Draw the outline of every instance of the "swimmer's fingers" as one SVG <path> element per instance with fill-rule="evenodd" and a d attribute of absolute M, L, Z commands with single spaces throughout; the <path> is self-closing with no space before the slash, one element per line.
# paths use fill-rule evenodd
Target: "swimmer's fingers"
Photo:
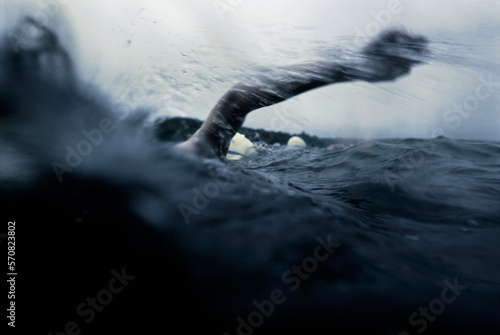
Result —
<path fill-rule="evenodd" d="M 383 31 L 364 46 L 360 51 L 361 56 L 358 63 L 353 67 L 353 77 L 370 82 L 389 81 L 396 79 L 411 72 L 412 67 L 423 62 L 428 51 L 427 47 L 428 41 L 425 37 L 418 35 L 412 33 L 403 28 L 391 28 Z"/>
<path fill-rule="evenodd" d="M 395 57 L 418 63 L 422 62 L 424 56 L 428 54 L 428 39 L 421 35 L 414 34 L 403 28 L 390 28 L 383 31 L 376 36 L 361 49 L 362 54 L 369 57 Z"/>

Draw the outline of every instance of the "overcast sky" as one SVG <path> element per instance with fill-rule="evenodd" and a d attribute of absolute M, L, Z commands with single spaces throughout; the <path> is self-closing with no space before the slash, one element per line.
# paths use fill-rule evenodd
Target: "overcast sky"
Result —
<path fill-rule="evenodd" d="M 63 15 L 70 24 L 65 26 L 66 39 L 85 79 L 96 82 L 120 100 L 127 89 L 119 86 L 151 86 L 152 80 L 159 84 L 144 103 L 152 105 L 160 115 L 182 115 L 204 119 L 217 100 L 237 79 L 239 75 L 249 73 L 255 66 L 275 66 L 317 58 L 324 52 L 340 47 L 356 48 L 364 39 L 372 36 L 383 26 L 400 25 L 431 38 L 433 54 L 428 64 L 419 67 L 409 76 L 392 83 L 376 84 L 359 83 L 334 85 L 307 93 L 272 108 L 259 110 L 249 115 L 245 125 L 294 132 L 304 131 L 321 136 L 362 137 L 431 137 L 439 133 L 457 138 L 500 140 L 500 74 L 499 70 L 500 22 L 500 1 L 426 1 L 278 0 L 55 0 L 38 2 L 29 10 L 33 12 L 46 11 L 53 19 Z M 345 45 L 346 37 L 351 37 L 349 46 Z"/>

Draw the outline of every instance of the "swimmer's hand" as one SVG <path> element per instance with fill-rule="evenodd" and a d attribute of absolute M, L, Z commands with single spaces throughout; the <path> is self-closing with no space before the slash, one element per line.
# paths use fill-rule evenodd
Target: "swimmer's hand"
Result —
<path fill-rule="evenodd" d="M 423 62 L 425 55 L 429 53 L 427 47 L 428 41 L 425 37 L 413 34 L 402 28 L 392 28 L 383 31 L 364 46 L 360 51 L 359 57 L 351 67 L 353 76 L 357 79 L 370 82 L 389 81 L 394 80 L 403 75 L 410 73 L 412 67 Z"/>

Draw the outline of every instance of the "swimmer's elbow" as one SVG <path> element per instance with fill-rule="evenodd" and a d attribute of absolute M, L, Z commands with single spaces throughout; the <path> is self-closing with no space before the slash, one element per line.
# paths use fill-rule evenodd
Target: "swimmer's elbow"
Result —
<path fill-rule="evenodd" d="M 217 158 L 218 156 L 215 151 L 213 146 L 211 145 L 209 141 L 200 137 L 196 133 L 187 140 L 176 145 L 175 148 L 185 152 L 190 152 L 197 155 L 208 158 Z"/>

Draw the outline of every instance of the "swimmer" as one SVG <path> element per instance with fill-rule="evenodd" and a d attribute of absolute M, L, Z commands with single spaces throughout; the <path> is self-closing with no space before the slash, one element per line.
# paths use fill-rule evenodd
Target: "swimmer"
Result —
<path fill-rule="evenodd" d="M 391 81 L 409 73 L 414 65 L 421 63 L 422 56 L 427 52 L 427 39 L 421 36 L 416 36 L 405 30 L 393 28 L 383 31 L 364 46 L 359 52 L 359 57 L 355 59 L 336 62 L 332 61 L 322 61 L 293 65 L 280 68 L 279 76 L 274 73 L 272 78 L 264 75 L 256 75 L 251 80 L 234 85 L 216 104 L 200 128 L 186 141 L 177 145 L 177 147 L 210 158 L 221 158 L 226 157 L 231 141 L 242 125 L 247 114 L 257 109 L 275 104 L 316 88 L 337 83 L 348 82 L 360 80 L 372 83 L 376 82 Z"/>

